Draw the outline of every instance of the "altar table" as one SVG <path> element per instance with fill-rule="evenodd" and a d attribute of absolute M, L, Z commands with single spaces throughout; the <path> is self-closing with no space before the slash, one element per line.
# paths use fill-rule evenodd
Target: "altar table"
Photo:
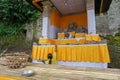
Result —
<path fill-rule="evenodd" d="M 59 61 L 63 61 L 78 62 L 95 62 L 110 63 L 110 61 L 108 49 L 106 44 L 86 44 L 82 45 L 59 45 L 57 46 L 56 59 Z M 48 53 L 52 53 L 53 54 L 55 50 L 55 46 L 53 45 L 33 45 L 32 54 L 32 59 L 41 60 L 47 60 L 47 57 Z"/>

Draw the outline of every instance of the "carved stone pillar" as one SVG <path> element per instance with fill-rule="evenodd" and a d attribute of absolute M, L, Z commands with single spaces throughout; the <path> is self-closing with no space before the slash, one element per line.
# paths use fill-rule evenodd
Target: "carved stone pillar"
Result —
<path fill-rule="evenodd" d="M 95 5 L 94 1 L 96 0 L 86 0 L 87 13 L 88 27 L 88 34 L 93 33 L 91 34 L 96 34 L 96 29 L 95 16 Z"/>
<path fill-rule="evenodd" d="M 24 25 L 26 26 L 25 29 L 27 30 L 26 35 L 26 40 L 30 41 L 33 40 L 33 24 L 32 23 Z"/>
<path fill-rule="evenodd" d="M 44 8 L 43 13 L 43 17 L 42 21 L 43 19 L 42 24 L 42 35 L 45 39 L 46 38 L 49 36 L 49 32 L 50 20 L 50 15 L 51 7 L 51 3 L 49 1 L 45 1 L 41 4 L 43 4 L 43 10 Z"/>

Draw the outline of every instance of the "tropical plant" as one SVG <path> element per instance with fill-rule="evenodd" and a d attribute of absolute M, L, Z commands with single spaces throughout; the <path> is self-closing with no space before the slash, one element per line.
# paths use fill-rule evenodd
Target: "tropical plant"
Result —
<path fill-rule="evenodd" d="M 23 34 L 24 28 L 23 24 L 24 25 L 27 22 L 31 22 L 37 20 L 37 19 L 40 15 L 40 12 L 37 10 L 25 0 L 0 0 L 0 52 L 4 49 L 5 49 L 20 42 L 23 42 L 21 43 L 25 42 L 25 38 Z"/>
<path fill-rule="evenodd" d="M 25 1 L 27 0 L 0 0 L 0 22 L 3 22 L 8 24 L 21 23 L 23 24 L 24 23 L 29 20 L 36 19 L 37 18 L 39 14 L 37 14 L 38 12 L 34 7 L 27 2 Z"/>

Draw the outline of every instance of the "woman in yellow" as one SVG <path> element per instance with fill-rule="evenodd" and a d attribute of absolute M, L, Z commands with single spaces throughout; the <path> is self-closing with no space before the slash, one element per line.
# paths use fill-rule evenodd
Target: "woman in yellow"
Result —
<path fill-rule="evenodd" d="M 43 60 L 43 63 L 46 64 L 56 64 L 56 53 L 53 54 L 53 56 L 50 52 L 47 56 L 48 60 L 46 61 Z"/>

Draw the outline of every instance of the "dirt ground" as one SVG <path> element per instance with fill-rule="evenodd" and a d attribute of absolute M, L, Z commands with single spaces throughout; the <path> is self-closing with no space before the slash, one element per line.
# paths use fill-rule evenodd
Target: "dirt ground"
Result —
<path fill-rule="evenodd" d="M 24 52 L 28 54 L 31 54 L 32 48 L 31 44 L 23 42 L 20 42 L 7 48 L 7 52 L 5 53 L 9 53 L 14 52 L 12 53 L 17 52 Z M 29 44 L 29 45 L 28 46 L 28 44 Z"/>

